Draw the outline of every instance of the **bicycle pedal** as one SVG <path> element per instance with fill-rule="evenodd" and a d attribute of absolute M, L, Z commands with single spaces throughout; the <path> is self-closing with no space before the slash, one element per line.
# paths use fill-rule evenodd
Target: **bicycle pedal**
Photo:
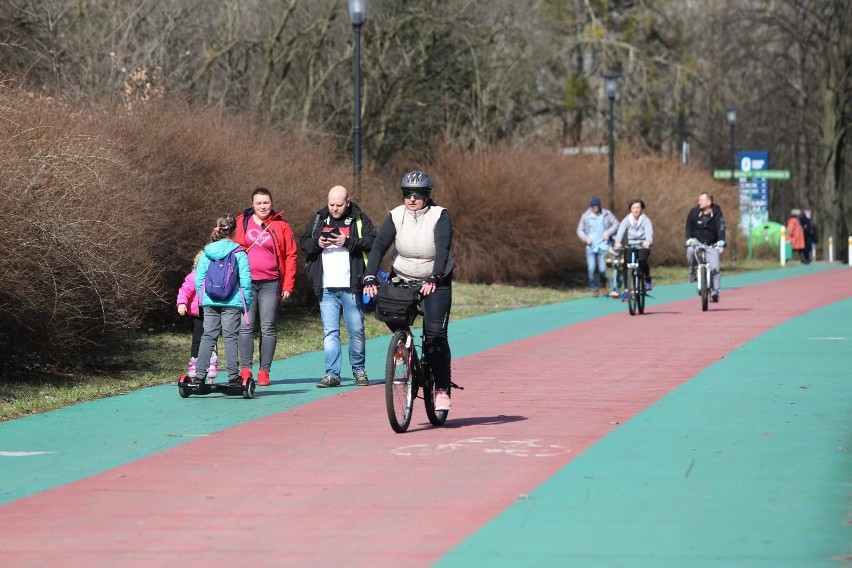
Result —
<path fill-rule="evenodd" d="M 460 390 L 464 390 L 464 387 L 458 385 L 453 382 L 451 382 L 451 388 Z"/>

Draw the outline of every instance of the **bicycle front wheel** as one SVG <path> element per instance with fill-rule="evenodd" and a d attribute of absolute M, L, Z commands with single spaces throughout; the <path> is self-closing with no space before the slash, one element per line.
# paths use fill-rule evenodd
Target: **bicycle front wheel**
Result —
<path fill-rule="evenodd" d="M 705 266 L 699 266 L 698 272 L 699 284 L 699 290 L 701 301 L 702 311 L 707 311 L 709 303 L 709 289 L 707 269 Z"/>
<path fill-rule="evenodd" d="M 640 314 L 644 314 L 645 309 L 646 289 L 646 282 L 645 275 L 639 270 L 637 281 L 637 309 Z"/>
<path fill-rule="evenodd" d="M 637 274 L 636 270 L 632 268 L 628 268 L 627 271 L 628 303 L 628 307 L 630 315 L 635 315 L 637 310 L 637 297 L 638 291 L 637 282 Z"/>
<path fill-rule="evenodd" d="M 386 408 L 390 425 L 395 432 L 402 433 L 406 431 L 411 421 L 414 401 L 417 393 L 417 386 L 413 371 L 414 361 L 416 357 L 412 337 L 408 331 L 398 330 L 393 335 L 387 353 L 385 380 Z"/>

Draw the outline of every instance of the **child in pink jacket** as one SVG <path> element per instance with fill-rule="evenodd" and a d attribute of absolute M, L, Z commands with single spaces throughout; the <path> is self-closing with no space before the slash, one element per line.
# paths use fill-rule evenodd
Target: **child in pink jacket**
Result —
<path fill-rule="evenodd" d="M 196 365 L 200 343 L 203 332 L 203 319 L 200 309 L 201 299 L 197 296 L 195 288 L 195 271 L 201 252 L 196 255 L 193 264 L 193 270 L 188 273 L 177 294 L 177 311 L 182 316 L 189 315 L 192 320 L 192 334 L 191 355 L 188 365 L 187 377 L 196 378 Z M 218 359 L 214 345 L 214 351 L 211 357 L 207 375 L 208 382 L 212 383 L 218 373 Z"/>

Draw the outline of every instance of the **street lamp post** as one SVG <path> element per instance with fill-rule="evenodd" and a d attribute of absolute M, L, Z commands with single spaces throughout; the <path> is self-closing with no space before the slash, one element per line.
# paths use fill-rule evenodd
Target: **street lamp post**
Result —
<path fill-rule="evenodd" d="M 349 0 L 348 3 L 350 16 L 355 35 L 354 48 L 354 120 L 353 135 L 354 157 L 354 191 L 356 199 L 360 199 L 361 168 L 361 84 L 360 39 L 361 28 L 366 18 L 366 6 L 367 0 Z"/>
<path fill-rule="evenodd" d="M 604 80 L 605 92 L 609 102 L 609 110 L 608 133 L 609 147 L 608 151 L 609 159 L 608 185 L 609 191 L 609 204 L 610 210 L 615 210 L 614 195 L 614 155 L 615 151 L 614 142 L 614 103 L 617 93 L 618 79 L 622 76 L 621 73 L 613 71 L 606 71 L 602 73 Z"/>
<path fill-rule="evenodd" d="M 730 184 L 733 188 L 736 184 L 735 173 L 737 169 L 737 163 L 735 152 L 735 128 L 737 117 L 737 107 L 729 104 L 726 108 L 726 120 L 730 127 L 730 149 L 731 171 Z M 737 261 L 736 244 L 739 231 L 739 226 L 734 226 L 732 238 L 730 238 L 731 244 L 731 262 L 735 265 Z M 739 209 L 739 192 L 736 192 L 736 202 Z"/>

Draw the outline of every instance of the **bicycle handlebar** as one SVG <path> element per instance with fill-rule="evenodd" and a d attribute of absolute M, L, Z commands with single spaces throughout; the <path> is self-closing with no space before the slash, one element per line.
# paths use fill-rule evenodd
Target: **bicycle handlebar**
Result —
<path fill-rule="evenodd" d="M 719 247 L 719 243 L 710 243 L 706 244 L 696 240 L 697 239 L 689 239 L 684 246 L 689 247 L 702 248 L 706 250 Z"/>
<path fill-rule="evenodd" d="M 414 288 L 419 290 L 426 281 L 420 280 L 406 280 L 398 276 L 394 276 L 390 281 L 390 284 L 396 287 L 407 288 Z"/>

